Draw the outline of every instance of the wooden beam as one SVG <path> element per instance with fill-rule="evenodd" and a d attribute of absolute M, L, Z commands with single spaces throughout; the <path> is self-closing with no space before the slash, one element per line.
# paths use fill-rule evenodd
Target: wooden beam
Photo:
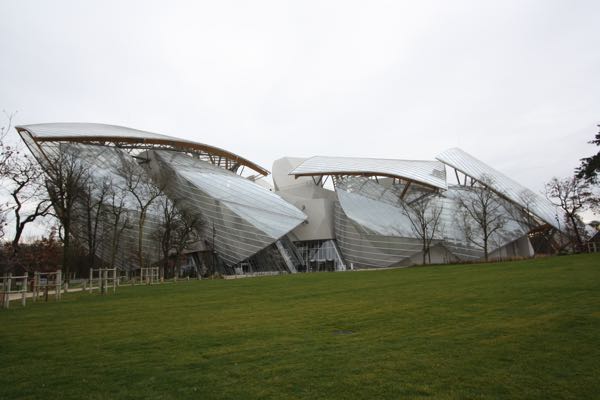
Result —
<path fill-rule="evenodd" d="M 424 182 L 418 181 L 404 177 L 400 177 L 399 175 L 395 174 L 380 173 L 380 172 L 363 171 L 359 172 L 355 171 L 336 171 L 335 173 L 331 172 L 297 173 L 290 173 L 289 175 L 295 176 L 296 178 L 306 176 L 323 176 L 327 175 L 336 176 L 349 176 L 372 177 L 379 177 L 396 178 L 400 179 L 401 178 L 407 182 L 412 182 L 426 187 L 433 188 L 437 188 L 437 186 L 428 184 Z"/>
<path fill-rule="evenodd" d="M 220 148 L 200 143 L 175 139 L 150 138 L 119 136 L 95 136 L 91 135 L 73 136 L 63 136 L 41 137 L 36 136 L 23 127 L 16 127 L 17 131 L 22 132 L 27 132 L 35 142 L 54 142 L 97 143 L 102 144 L 111 143 L 116 146 L 123 145 L 143 145 L 147 148 L 152 148 L 152 145 L 158 145 L 182 151 L 203 152 L 215 156 L 223 157 L 246 166 L 264 176 L 268 175 L 269 171 L 250 161 L 240 156 Z"/>
<path fill-rule="evenodd" d="M 410 180 L 405 186 L 400 196 L 400 199 L 404 199 L 405 196 L 411 184 Z"/>

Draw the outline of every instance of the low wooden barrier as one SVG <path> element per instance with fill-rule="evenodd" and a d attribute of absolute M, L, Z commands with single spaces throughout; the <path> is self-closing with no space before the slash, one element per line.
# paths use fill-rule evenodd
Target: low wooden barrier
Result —
<path fill-rule="evenodd" d="M 140 279 L 141 283 L 144 283 L 148 285 L 152 285 L 154 283 L 158 283 L 160 282 L 159 273 L 159 267 L 147 267 L 145 268 L 141 268 L 140 271 Z"/>
<path fill-rule="evenodd" d="M 62 297 L 62 270 L 58 270 L 53 272 L 34 272 L 34 278 L 32 291 L 33 291 L 32 298 L 34 302 L 38 300 L 40 296 L 40 294 L 43 295 L 45 301 L 48 301 L 50 292 L 52 289 L 54 292 L 55 298 L 58 302 Z"/>
<path fill-rule="evenodd" d="M 2 305 L 2 307 L 7 309 L 10 307 L 11 295 L 21 293 L 21 302 L 22 306 L 26 305 L 27 292 L 28 278 L 28 273 L 25 273 L 25 275 L 19 276 L 12 276 L 12 274 L 0 277 L 1 284 L 0 285 L 0 302 Z"/>
<path fill-rule="evenodd" d="M 97 287 L 102 295 L 108 293 L 108 288 L 112 287 L 113 294 L 116 292 L 116 286 L 118 285 L 117 268 L 99 268 L 97 269 L 90 269 L 89 280 L 89 293 L 92 293 L 94 286 L 94 282 L 97 282 Z"/>

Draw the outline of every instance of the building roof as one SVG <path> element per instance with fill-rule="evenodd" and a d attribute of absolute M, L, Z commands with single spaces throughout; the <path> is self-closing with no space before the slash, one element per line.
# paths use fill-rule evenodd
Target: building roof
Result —
<path fill-rule="evenodd" d="M 238 164 L 249 168 L 264 176 L 268 175 L 269 171 L 254 163 L 236 154 L 223 149 L 205 144 L 165 135 L 120 126 L 91 123 L 45 123 L 19 126 L 15 127 L 19 133 L 27 132 L 35 142 L 53 142 L 104 143 L 108 142 L 123 145 L 157 145 L 182 151 L 197 152 L 205 153 L 210 157 L 226 159 L 232 164 Z"/>
<path fill-rule="evenodd" d="M 533 214 L 550 225 L 560 230 L 561 228 L 559 221 L 564 221 L 563 212 L 548 200 L 532 191 L 464 151 L 458 148 L 451 148 L 438 155 L 436 159 L 468 176 L 480 181 L 489 180 L 488 185 L 492 190 L 505 197 L 509 200 L 528 210 Z"/>
<path fill-rule="evenodd" d="M 383 176 L 402 179 L 441 189 L 447 189 L 445 166 L 441 163 L 437 161 L 405 160 L 341 157 L 316 156 L 308 159 L 293 170 L 289 174 L 297 177 L 304 176 L 337 175 L 376 176 Z"/>

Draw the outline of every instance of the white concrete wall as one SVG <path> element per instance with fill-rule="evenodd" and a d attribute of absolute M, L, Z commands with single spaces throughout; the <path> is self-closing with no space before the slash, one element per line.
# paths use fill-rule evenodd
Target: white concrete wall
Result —
<path fill-rule="evenodd" d="M 296 228 L 292 232 L 296 239 L 301 241 L 335 239 L 333 219 L 334 215 L 334 203 L 336 199 L 335 192 L 316 185 L 311 177 L 301 177 L 296 179 L 288 173 L 305 160 L 304 158 L 282 158 L 274 162 L 272 171 L 275 193 L 304 212 L 308 217 L 307 221 Z"/>

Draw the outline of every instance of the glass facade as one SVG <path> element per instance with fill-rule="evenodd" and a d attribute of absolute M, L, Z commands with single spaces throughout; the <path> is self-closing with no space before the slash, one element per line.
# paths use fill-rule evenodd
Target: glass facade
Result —
<path fill-rule="evenodd" d="M 293 244 L 284 237 L 307 218 L 302 212 L 270 191 L 235 173 L 242 166 L 254 166 L 251 162 L 219 148 L 216 155 L 189 153 L 183 149 L 155 150 L 144 144 L 144 140 L 162 140 L 175 143 L 179 146 L 187 142 L 166 136 L 127 128 L 96 124 L 42 124 L 18 128 L 20 134 L 36 158 L 49 173 L 52 169 L 49 163 L 59 154 L 68 153 L 74 157 L 77 163 L 91 172 L 91 179 L 83 189 L 95 203 L 102 196 L 100 192 L 103 184 L 108 184 L 113 194 L 118 193 L 121 211 L 116 218 L 107 203 L 102 208 L 97 230 L 97 255 L 106 265 L 114 259 L 114 265 L 122 269 L 139 269 L 140 207 L 138 202 L 146 203 L 152 196 L 152 189 L 160 188 L 163 192 L 147 209 L 142 231 L 141 250 L 145 264 L 157 263 L 163 256 L 158 232 L 162 222 L 162 215 L 158 205 L 163 195 L 169 197 L 186 217 L 202 220 L 201 235 L 204 247 L 216 253 L 218 260 L 218 269 L 225 273 L 233 273 L 234 267 L 246 263 L 254 271 L 272 270 L 294 272 L 302 267 L 301 260 L 295 256 Z M 76 206 L 72 232 L 74 239 L 85 248 L 90 230 L 83 199 Z M 135 194 L 126 190 L 128 178 L 134 175 L 148 185 L 137 184 Z M 144 147 L 120 146 L 119 141 L 141 143 Z M 205 152 L 211 146 L 200 145 Z M 156 149 L 163 149 L 164 145 L 156 145 Z M 222 162 L 221 157 L 227 157 L 227 162 Z M 110 138 L 106 144 L 102 138 Z M 103 200 L 110 201 L 110 195 Z"/>
<path fill-rule="evenodd" d="M 555 206 L 548 200 L 523 186 L 517 182 L 462 150 L 457 148 L 453 148 L 443 152 L 436 157 L 441 162 L 456 169 L 469 176 L 481 181 L 488 180 L 491 188 L 514 203 L 523 208 L 528 210 L 543 221 L 559 230 L 561 229 L 557 221 L 564 221 L 564 213 L 560 208 Z"/>
<path fill-rule="evenodd" d="M 153 196 L 150 187 L 159 188 L 187 218 L 202 221 L 198 226 L 200 236 L 198 253 L 219 258 L 212 263 L 221 273 L 255 273 L 269 271 L 336 271 L 358 268 L 375 268 L 413 264 L 423 252 L 423 242 L 415 225 L 414 212 L 410 205 L 426 199 L 430 207 L 425 216 L 439 209 L 439 224 L 430 246 L 440 259 L 448 261 L 481 259 L 483 255 L 481 227 L 464 215 L 459 203 L 475 199 L 486 177 L 492 178 L 487 186 L 497 194 L 493 206 L 502 217 L 503 225 L 489 236 L 488 253 L 513 246 L 519 252 L 518 240 L 526 236 L 531 224 L 525 222 L 523 211 L 535 215 L 537 222 L 556 223 L 560 211 L 529 190 L 459 149 L 451 149 L 439 155 L 437 161 L 420 161 L 317 156 L 307 159 L 279 174 L 285 182 L 282 191 L 298 208 L 253 181 L 259 175 L 267 175 L 268 171 L 245 159 L 222 149 L 158 134 L 116 126 L 96 124 L 42 124 L 17 127 L 24 141 L 47 172 L 51 170 L 52 159 L 63 152 L 73 155 L 79 164 L 92 171 L 92 181 L 81 190 L 87 190 L 90 198 L 100 199 L 103 184 L 109 183 L 114 203 L 118 196 L 122 211 L 117 217 L 107 203 L 101 207 L 103 216 L 98 226 L 98 255 L 105 263 L 113 259 L 116 266 L 123 269 L 139 268 L 140 206 Z M 141 246 L 145 263 L 155 263 L 163 257 L 157 232 L 163 222 L 158 200 L 148 207 L 143 227 Z M 85 248 L 89 234 L 85 205 L 81 199 L 75 208 L 74 237 Z M 135 194 L 125 188 L 131 174 L 138 176 L 149 186 L 138 186 Z M 446 166 L 455 167 L 457 180 L 462 173 L 464 180 L 460 185 L 448 185 Z M 324 188 L 325 176 L 332 176 L 335 193 Z M 287 174 L 304 179 L 298 186 Z M 245 169 L 246 174 L 258 172 L 248 179 L 241 176 Z M 300 209 L 311 215 L 311 222 Z"/>
<path fill-rule="evenodd" d="M 90 171 L 89 180 L 81 190 L 86 191 L 86 195 L 91 195 L 91 203 L 97 203 L 102 195 L 103 203 L 99 211 L 93 210 L 92 219 L 98 211 L 100 216 L 97 221 L 97 228 L 91 227 L 95 232 L 95 241 L 97 245 L 97 255 L 107 266 L 114 258 L 114 266 L 123 269 L 139 269 L 139 248 L 140 214 L 137 201 L 133 194 L 128 190 L 124 170 L 140 176 L 147 176 L 145 171 L 130 154 L 120 148 L 79 143 L 41 142 L 39 148 L 38 158 L 42 164 L 56 160 L 60 157 L 75 157 L 80 167 Z M 142 230 L 142 251 L 144 263 L 148 265 L 157 262 L 162 256 L 159 242 L 155 234 L 161 222 L 159 213 L 154 205 L 148 208 Z M 80 245 L 87 249 L 90 228 L 88 210 L 91 206 L 84 203 L 85 196 L 79 196 L 74 206 L 73 214 L 72 235 Z M 136 192 L 142 202 L 148 202 L 148 194 L 141 189 Z M 103 195 L 99 194 L 104 184 L 108 186 Z M 115 208 L 121 209 L 119 215 L 115 215 Z M 51 170 L 46 164 L 46 170 Z M 111 207 L 114 202 L 117 207 Z"/>
<path fill-rule="evenodd" d="M 226 264 L 233 265 L 243 261 L 274 243 L 304 221 L 306 217 L 302 212 L 273 193 L 231 172 L 181 153 L 166 151 L 151 151 L 148 156 L 153 162 L 152 168 L 158 180 L 165 183 L 165 191 L 180 209 L 187 213 L 200 215 L 204 221 L 204 236 Z"/>
<path fill-rule="evenodd" d="M 348 265 L 357 268 L 384 267 L 402 264 L 412 257 L 422 253 L 422 239 L 413 228 L 408 213 L 409 208 L 406 203 L 416 200 L 425 196 L 433 196 L 430 200 L 431 207 L 441 209 L 440 220 L 437 231 L 432 240 L 431 247 L 443 248 L 450 258 L 456 260 L 473 260 L 483 257 L 483 248 L 468 240 L 465 228 L 460 226 L 457 219 L 459 215 L 458 197 L 473 195 L 475 188 L 454 186 L 449 187 L 447 191 L 436 193 L 424 188 L 412 187 L 407 191 L 405 198 L 400 198 L 406 186 L 388 182 L 384 184 L 365 177 L 346 177 L 337 181 L 336 190 L 339 199 L 335 209 L 335 229 L 337 242 Z M 515 207 L 508 202 L 499 199 L 499 212 L 506 220 L 502 227 L 489 238 L 488 251 L 490 253 L 526 235 L 527 229 L 524 221 L 514 218 L 518 213 Z M 476 223 L 470 222 L 469 231 L 481 236 Z"/>
<path fill-rule="evenodd" d="M 294 242 L 299 255 L 302 260 L 306 272 L 331 271 L 342 271 L 347 269 L 347 268 L 343 261 L 335 240 L 317 240 L 313 241 Z"/>

